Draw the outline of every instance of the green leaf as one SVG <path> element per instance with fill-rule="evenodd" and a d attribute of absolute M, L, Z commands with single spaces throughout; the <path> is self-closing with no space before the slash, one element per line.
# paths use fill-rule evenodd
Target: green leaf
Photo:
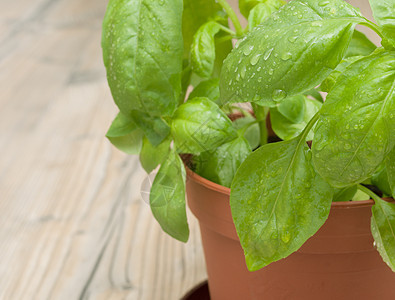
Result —
<path fill-rule="evenodd" d="M 135 124 L 132 119 L 128 118 L 121 113 L 119 113 L 114 120 L 111 125 L 111 126 L 106 134 L 106 136 L 113 145 L 120 150 L 128 154 L 139 154 L 142 145 L 143 133 Z"/>
<path fill-rule="evenodd" d="M 329 214 L 333 194 L 333 190 L 315 171 L 311 163 L 311 153 L 305 141 L 305 136 L 303 135 L 292 140 L 264 145 L 250 155 L 239 168 L 232 183 L 230 201 L 233 219 L 246 257 L 247 266 L 250 271 L 255 271 L 273 262 L 286 257 L 298 249 L 323 225 Z"/>
<path fill-rule="evenodd" d="M 215 43 L 214 36 L 218 33 L 220 29 L 220 25 L 214 21 L 210 21 L 199 28 L 194 37 L 193 42 L 191 48 L 191 59 L 192 69 L 195 73 L 203 78 L 209 78 L 213 72 L 214 68 L 215 56 Z"/>
<path fill-rule="evenodd" d="M 195 87 L 189 96 L 189 100 L 197 97 L 205 97 L 218 104 L 219 94 L 219 79 L 217 78 L 213 78 L 201 82 Z"/>
<path fill-rule="evenodd" d="M 365 56 L 369 55 L 377 48 L 366 36 L 366 35 L 361 32 L 355 29 L 350 44 L 345 57 L 360 56 Z"/>
<path fill-rule="evenodd" d="M 250 12 L 248 18 L 248 25 L 250 30 L 258 25 L 259 25 L 265 21 L 272 13 L 276 11 L 287 2 L 280 0 L 266 0 L 261 3 L 257 4 Z"/>
<path fill-rule="evenodd" d="M 147 173 L 150 173 L 159 165 L 166 159 L 170 150 L 170 146 L 171 140 L 169 139 L 164 140 L 162 143 L 155 147 L 151 144 L 147 138 L 144 137 L 142 147 L 140 154 L 140 160 L 141 164 Z"/>
<path fill-rule="evenodd" d="M 180 158 L 174 149 L 170 151 L 168 158 L 161 166 L 158 173 L 155 178 L 150 193 L 150 205 L 154 216 L 159 223 L 163 230 L 171 236 L 183 242 L 187 242 L 189 235 L 189 231 L 186 214 L 185 193 L 185 183 L 186 177 L 184 165 Z"/>
<path fill-rule="evenodd" d="M 390 188 L 391 193 L 389 194 L 393 196 L 391 197 L 395 197 L 395 148 L 393 148 L 386 158 L 385 163 L 386 168 L 387 172 L 388 179 L 388 183 L 390 187 Z"/>
<path fill-rule="evenodd" d="M 270 114 L 272 127 L 277 136 L 284 140 L 289 140 L 299 135 L 304 129 L 313 116 L 320 110 L 322 103 L 316 100 L 310 99 L 304 96 L 298 95 L 300 96 L 295 96 L 279 104 L 278 107 L 270 108 Z M 307 140 L 312 140 L 314 135 L 312 131 L 307 136 Z"/>
<path fill-rule="evenodd" d="M 227 27 L 228 25 L 228 19 L 225 12 L 223 11 L 221 6 L 214 0 L 184 0 L 183 25 L 184 49 L 184 58 L 190 58 L 191 47 L 194 35 L 202 25 L 210 21 L 215 21 L 220 24 Z M 215 53 L 214 77 L 218 77 L 224 60 L 232 48 L 232 44 L 230 40 L 223 42 L 218 42 L 216 39 L 215 44 L 216 55 Z M 218 39 L 226 34 L 221 32 L 217 34 Z"/>
<path fill-rule="evenodd" d="M 250 146 L 251 149 L 254 149 L 258 147 L 260 143 L 260 133 L 259 124 L 255 123 L 256 124 L 251 124 L 257 121 L 257 120 L 248 113 L 247 115 L 246 115 L 242 118 L 236 119 L 233 123 L 234 127 L 238 130 L 239 130 L 247 126 L 249 127 L 244 131 L 244 137 L 248 142 Z"/>
<path fill-rule="evenodd" d="M 393 0 L 369 0 L 373 13 L 374 18 L 380 26 L 384 36 L 393 47 L 395 47 L 395 4 Z M 382 44 L 384 45 L 386 41 Z"/>
<path fill-rule="evenodd" d="M 392 195 L 391 189 L 389 183 L 387 171 L 385 164 L 383 163 L 379 170 L 372 175 L 371 180 L 374 185 L 380 189 L 382 193 L 389 196 Z"/>
<path fill-rule="evenodd" d="M 317 89 L 313 88 L 314 89 L 311 89 L 303 93 L 305 96 L 309 96 L 313 98 L 322 103 L 324 102 L 323 98 L 319 91 Z"/>
<path fill-rule="evenodd" d="M 351 201 L 357 192 L 357 185 L 355 185 L 353 186 L 344 188 L 336 189 L 335 187 L 334 191 L 333 202 L 338 202 Z"/>
<path fill-rule="evenodd" d="M 316 126 L 314 140 L 312 145 L 314 164 L 318 172 L 330 183 L 336 187 L 343 187 L 353 185 L 371 177 L 395 144 L 395 52 L 379 52 L 359 60 L 349 66 L 339 77 L 327 98 L 321 110 L 321 116 Z"/>
<path fill-rule="evenodd" d="M 345 70 L 349 65 L 362 58 L 364 57 L 362 56 L 352 56 L 354 57 L 349 57 L 344 59 L 336 68 L 335 70 L 331 72 L 329 76 L 321 83 L 320 88 L 322 91 L 326 92 L 330 92 L 330 91 L 333 87 L 335 85 L 336 81 L 338 78 Z"/>
<path fill-rule="evenodd" d="M 107 78 L 113 97 L 121 112 L 126 115 L 132 115 L 138 126 L 146 122 L 147 117 L 141 120 L 140 115 L 144 114 L 153 122 L 161 122 L 152 120 L 159 119 L 163 116 L 171 116 L 178 105 L 178 100 L 181 90 L 181 81 L 183 46 L 182 37 L 182 13 L 183 5 L 182 0 L 154 1 L 147 0 L 110 0 L 104 20 L 102 37 L 103 57 L 107 72 Z M 151 142 L 155 142 L 148 133 L 150 126 L 144 126 L 144 131 Z M 162 136 L 158 139 L 162 139 L 166 136 Z"/>
<path fill-rule="evenodd" d="M 287 97 L 302 93 L 320 84 L 340 62 L 345 54 L 351 40 L 355 25 L 366 20 L 353 7 L 341 0 L 328 1 L 322 6 L 318 0 L 295 0 L 290 2 L 271 15 L 262 25 L 256 27 L 245 39 L 241 40 L 224 62 L 220 83 L 221 99 L 222 103 L 245 102 L 255 102 L 262 105 L 272 107 Z"/>
<path fill-rule="evenodd" d="M 132 115 L 133 119 L 139 128 L 143 131 L 145 135 L 151 143 L 155 146 L 159 145 L 170 133 L 170 128 L 168 124 L 161 118 L 153 118 L 147 114 L 140 112 L 140 113 L 136 111 L 132 111 Z"/>
<path fill-rule="evenodd" d="M 230 187 L 235 174 L 240 165 L 247 157 L 251 153 L 251 149 L 248 143 L 244 137 L 240 137 L 220 146 L 214 151 L 203 152 L 198 156 L 193 157 L 193 162 L 195 165 L 195 172 L 205 178 L 223 186 Z"/>
<path fill-rule="evenodd" d="M 371 230 L 374 238 L 377 249 L 384 260 L 391 269 L 395 272 L 395 204 L 387 202 L 379 198 L 375 199 L 375 204 L 372 208 Z"/>
<path fill-rule="evenodd" d="M 171 131 L 177 147 L 181 152 L 186 153 L 198 154 L 201 152 L 209 151 L 215 149 L 222 144 L 237 138 L 237 132 L 233 127 L 231 121 L 219 107 L 213 102 L 206 98 L 194 98 L 181 105 L 174 114 L 171 126 Z"/>

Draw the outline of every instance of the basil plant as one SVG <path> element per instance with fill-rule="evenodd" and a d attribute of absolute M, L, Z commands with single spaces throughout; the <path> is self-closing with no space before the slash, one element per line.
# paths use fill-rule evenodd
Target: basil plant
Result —
<path fill-rule="evenodd" d="M 185 204 L 185 165 L 179 154 L 189 154 L 191 168 L 201 176 L 231 189 L 230 203 L 234 222 L 245 254 L 248 270 L 253 271 L 286 257 L 300 248 L 326 221 L 333 201 L 373 199 L 371 227 L 378 251 L 391 269 L 395 272 L 395 204 L 382 198 L 395 196 L 395 0 L 369 0 L 377 24 L 365 18 L 360 11 L 342 0 L 294 0 L 287 3 L 281 0 L 239 0 L 240 11 L 249 24 L 243 29 L 235 12 L 225 0 L 110 0 L 103 26 L 102 47 L 109 85 L 119 112 L 107 133 L 109 140 L 123 152 L 140 155 L 141 164 L 148 173 L 158 169 L 150 194 L 150 204 L 153 214 L 165 232 L 185 243 L 189 235 Z M 354 28 L 358 25 L 368 27 L 381 38 L 381 46 L 377 47 L 362 33 Z"/>

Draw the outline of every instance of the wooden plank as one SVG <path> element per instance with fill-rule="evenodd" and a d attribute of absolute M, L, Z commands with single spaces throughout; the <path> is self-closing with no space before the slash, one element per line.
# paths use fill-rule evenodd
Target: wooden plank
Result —
<path fill-rule="evenodd" d="M 165 235 L 153 218 L 148 205 L 141 199 L 140 186 L 146 175 L 139 165 L 137 156 L 127 156 L 114 149 L 104 138 L 104 134 L 116 112 L 106 81 L 101 59 L 100 38 L 101 22 L 106 3 L 91 0 L 83 1 L 74 0 L 10 1 L 0 0 L 0 5 L 9 10 L 0 9 L 0 20 L 10 20 L 7 25 L 2 21 L 0 37 L 9 37 L 6 43 L 0 44 L 0 188 L 0 299 L 177 299 L 187 290 L 206 276 L 198 228 L 195 220 L 190 215 L 191 239 L 186 246 Z M 17 11 L 17 5 L 23 5 L 23 10 Z"/>

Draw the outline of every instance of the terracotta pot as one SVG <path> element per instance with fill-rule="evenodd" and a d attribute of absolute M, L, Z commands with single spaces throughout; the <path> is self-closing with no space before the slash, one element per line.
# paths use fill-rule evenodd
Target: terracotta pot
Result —
<path fill-rule="evenodd" d="M 371 207 L 374 201 L 346 202 L 333 203 L 329 218 L 322 228 L 295 253 L 256 272 L 249 272 L 246 267 L 243 252 L 232 220 L 229 202 L 230 189 L 226 188 L 202 178 L 188 169 L 187 192 L 189 207 L 199 221 L 206 262 L 211 299 L 217 300 L 248 299 L 279 300 L 277 299 L 306 300 L 312 299 L 361 300 L 395 300 L 395 275 L 383 261 L 373 244 L 373 239 L 370 230 Z"/>

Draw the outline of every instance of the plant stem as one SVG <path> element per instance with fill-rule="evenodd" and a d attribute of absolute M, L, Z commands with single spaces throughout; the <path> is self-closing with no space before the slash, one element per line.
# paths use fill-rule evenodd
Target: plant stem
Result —
<path fill-rule="evenodd" d="M 367 22 L 360 23 L 360 25 L 363 25 L 371 29 L 379 35 L 381 39 L 385 39 L 383 35 L 379 26 L 367 19 L 366 20 Z"/>
<path fill-rule="evenodd" d="M 233 36 L 236 36 L 236 33 L 232 30 L 227 27 L 224 26 L 220 24 L 217 24 L 220 26 L 221 30 L 222 30 L 227 33 L 228 33 Z"/>
<path fill-rule="evenodd" d="M 235 28 L 236 32 L 236 33 L 238 36 L 242 36 L 243 34 L 243 30 L 239 20 L 236 14 L 232 8 L 228 3 L 226 0 L 217 0 L 217 2 L 221 5 L 228 15 L 232 22 Z"/>
<path fill-rule="evenodd" d="M 301 139 L 304 140 L 305 140 L 308 134 L 319 118 L 320 116 L 320 112 L 319 110 L 309 122 L 305 128 L 302 133 Z"/>
<path fill-rule="evenodd" d="M 262 146 L 268 143 L 268 133 L 266 121 L 269 109 L 266 107 L 262 106 L 252 103 L 253 110 L 256 118 L 258 122 L 260 131 L 260 145 Z"/>
<path fill-rule="evenodd" d="M 358 183 L 357 188 L 360 190 L 370 196 L 373 200 L 378 201 L 376 200 L 380 200 L 380 197 L 372 191 L 364 186 L 360 184 L 359 185 Z"/>

